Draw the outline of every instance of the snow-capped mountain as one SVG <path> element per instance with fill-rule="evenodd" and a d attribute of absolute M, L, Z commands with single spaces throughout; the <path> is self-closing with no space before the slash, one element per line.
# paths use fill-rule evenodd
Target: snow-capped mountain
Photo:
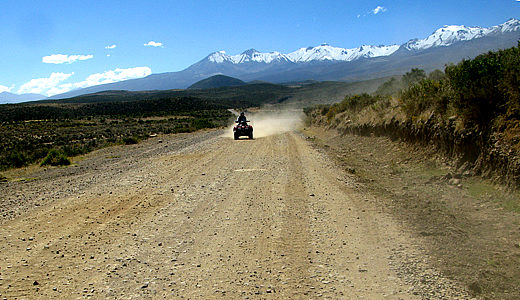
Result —
<path fill-rule="evenodd" d="M 177 72 L 154 74 L 142 78 L 86 88 L 55 96 L 52 98 L 63 98 L 108 90 L 127 90 L 131 91 L 183 89 L 201 80 L 217 75 L 224 75 L 242 80 L 246 82 L 257 80 L 279 83 L 310 80 L 358 81 L 403 74 L 414 68 L 420 68 L 428 72 L 438 69 L 443 70 L 446 64 L 459 62 L 460 60 L 470 58 L 485 52 L 517 46 L 520 35 L 520 20 L 511 19 L 503 24 L 486 28 L 457 25 L 443 26 L 424 39 L 413 39 L 401 45 L 379 46 L 367 45 L 351 49 L 335 47 L 325 44 L 314 47 L 302 48 L 287 54 L 276 52 L 264 53 L 251 49 L 237 55 L 229 55 L 223 51 L 215 52 L 184 70 Z"/>
<path fill-rule="evenodd" d="M 446 25 L 432 33 L 433 34 L 424 39 L 414 39 L 402 45 L 378 46 L 366 45 L 352 49 L 333 47 L 327 44 L 323 44 L 316 47 L 301 48 L 293 52 L 286 54 L 278 52 L 261 53 L 253 49 L 248 50 L 241 54 L 237 55 L 229 55 L 224 51 L 219 51 L 209 55 L 206 60 L 219 64 L 229 62 L 236 65 L 251 62 L 264 63 L 268 64 L 274 62 L 308 63 L 318 61 L 353 61 L 362 58 L 370 58 L 388 56 L 392 54 L 401 48 L 409 50 L 423 50 L 440 46 L 449 46 L 457 42 L 473 40 L 487 36 L 516 31 L 520 31 L 520 20 L 515 19 L 511 19 L 503 24 L 487 28 L 452 25 Z"/>
<path fill-rule="evenodd" d="M 262 53 L 259 52 L 254 49 L 250 49 L 239 55 L 232 56 L 228 55 L 225 51 L 219 51 L 209 55 L 207 58 L 210 62 L 219 63 L 230 62 L 234 64 L 239 64 L 249 62 L 256 62 L 271 63 L 275 61 L 290 61 L 286 55 L 278 52 Z"/>
<path fill-rule="evenodd" d="M 450 25 L 451 26 L 446 25 L 436 31 L 431 35 L 425 39 L 414 39 L 403 45 L 407 50 L 423 50 L 438 46 L 449 46 L 457 42 L 463 41 L 467 41 L 497 34 L 518 31 L 520 30 L 520 20 L 515 19 L 511 19 L 504 24 L 487 28 Z"/>
<path fill-rule="evenodd" d="M 368 45 L 352 49 L 349 49 L 333 47 L 327 44 L 323 44 L 316 47 L 301 48 L 294 52 L 287 54 L 283 54 L 279 52 L 261 53 L 253 49 L 251 49 L 239 55 L 232 56 L 226 54 L 224 50 L 208 55 L 207 59 L 212 62 L 219 63 L 230 62 L 234 64 L 239 64 L 249 62 L 256 62 L 271 63 L 275 61 L 280 62 L 305 63 L 315 61 L 350 61 L 362 58 L 368 58 L 382 56 L 387 56 L 398 50 L 400 46 L 396 45 L 388 46 L 374 46 Z"/>
<path fill-rule="evenodd" d="M 375 46 L 367 45 L 356 48 L 350 49 L 332 47 L 327 44 L 323 44 L 317 47 L 301 48 L 298 50 L 287 55 L 294 62 L 328 61 L 352 61 L 361 58 L 369 58 L 381 56 L 387 56 L 393 53 L 399 49 L 399 45 L 385 46 Z"/>

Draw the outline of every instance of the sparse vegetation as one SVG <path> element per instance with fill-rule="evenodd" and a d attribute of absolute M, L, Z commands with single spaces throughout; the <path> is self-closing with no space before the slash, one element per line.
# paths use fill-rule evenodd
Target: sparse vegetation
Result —
<path fill-rule="evenodd" d="M 324 120 L 331 126 L 343 126 L 347 123 L 352 130 L 365 132 L 375 125 L 372 129 L 382 135 L 386 129 L 391 136 L 431 144 L 435 144 L 449 155 L 456 157 L 458 167 L 467 162 L 475 164 L 474 173 L 490 176 L 496 173 L 503 183 L 520 186 L 520 172 L 515 165 L 515 158 L 520 156 L 520 77 L 520 43 L 518 47 L 485 53 L 471 59 L 464 60 L 455 65 L 447 65 L 444 72 L 436 70 L 427 75 L 422 69 L 412 69 L 399 80 L 392 78 L 380 85 L 374 94 L 349 95 L 342 101 L 329 107 L 326 113 L 326 118 L 322 118 L 324 106 L 304 110 L 316 123 Z"/>
<path fill-rule="evenodd" d="M 119 144 L 133 144 L 146 139 L 153 134 L 172 134 L 225 126 L 232 115 L 225 109 L 220 109 L 211 101 L 204 102 L 199 99 L 189 98 L 139 100 L 126 102 L 114 101 L 108 103 L 100 102 L 95 102 L 77 103 L 70 103 L 68 99 L 61 103 L 44 103 L 40 102 L 25 104 L 0 106 L 2 122 L 0 122 L 0 146 L 3 150 L 0 154 L 0 171 L 25 166 L 43 161 L 45 165 L 55 165 L 55 160 L 61 157 L 57 156 L 55 150 L 67 157 L 73 157 L 84 154 L 103 147 Z"/>
<path fill-rule="evenodd" d="M 226 126 L 231 114 L 226 110 L 191 111 L 185 115 L 165 116 L 150 118 L 137 118 L 121 116 L 113 119 L 102 116 L 95 116 L 77 119 L 6 122 L 0 125 L 0 147 L 4 150 L 0 154 L 0 170 L 23 167 L 40 161 L 47 156 L 50 150 L 54 149 L 62 151 L 69 157 L 73 157 L 85 154 L 97 149 L 118 144 L 131 144 L 149 138 L 151 134 L 170 134 L 191 132 L 205 128 L 214 128 Z"/>
<path fill-rule="evenodd" d="M 349 111 L 353 113 L 356 113 L 373 104 L 381 100 L 384 97 L 378 96 L 372 96 L 368 94 L 364 93 L 360 95 L 356 95 L 348 97 L 343 101 L 339 103 L 332 105 L 329 109 L 326 115 L 328 120 L 332 119 L 332 117 L 339 113 L 346 111 Z"/>

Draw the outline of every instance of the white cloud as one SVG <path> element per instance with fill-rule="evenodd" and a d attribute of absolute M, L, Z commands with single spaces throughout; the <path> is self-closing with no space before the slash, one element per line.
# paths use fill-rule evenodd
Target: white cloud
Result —
<path fill-rule="evenodd" d="M 45 63 L 53 64 L 57 64 L 72 63 L 78 60 L 85 60 L 93 58 L 93 55 L 72 55 L 54 54 L 52 55 L 43 57 L 42 61 Z"/>
<path fill-rule="evenodd" d="M 159 42 L 150 41 L 150 43 L 149 41 L 146 45 L 145 43 L 144 46 L 162 47 L 163 44 Z"/>
<path fill-rule="evenodd" d="M 19 94 L 26 93 L 37 93 L 49 96 L 67 92 L 75 89 L 88 87 L 97 85 L 117 82 L 130 79 L 142 78 L 151 74 L 151 69 L 148 67 L 138 67 L 134 68 L 122 69 L 119 68 L 101 73 L 97 73 L 89 76 L 84 80 L 79 82 L 60 84 L 75 73 L 66 74 L 62 73 L 54 73 L 48 78 L 34 79 L 20 87 L 18 91 Z"/>
<path fill-rule="evenodd" d="M 372 10 L 373 15 L 374 14 L 377 14 L 381 12 L 385 12 L 387 10 L 386 8 L 381 6 L 377 6 L 376 8 Z"/>
<path fill-rule="evenodd" d="M 3 92 L 10 92 L 12 88 L 13 87 L 9 88 L 5 86 L 1 85 L 0 86 L 0 93 Z"/>
<path fill-rule="evenodd" d="M 66 74 L 64 73 L 52 73 L 49 78 L 44 78 L 34 79 L 22 85 L 18 91 L 19 94 L 27 93 L 31 93 L 48 94 L 49 90 L 54 89 L 61 82 L 67 79 L 75 73 Z"/>
<path fill-rule="evenodd" d="M 141 78 L 147 76 L 151 74 L 151 69 L 148 67 L 135 67 L 137 68 L 121 69 L 117 69 L 91 75 L 83 81 L 72 84 L 74 88 L 83 88 L 101 84 L 113 83 L 130 79 Z"/>
<path fill-rule="evenodd" d="M 116 48 L 116 47 L 115 43 L 114 45 L 104 47 L 106 48 L 104 49 L 112 49 Z"/>

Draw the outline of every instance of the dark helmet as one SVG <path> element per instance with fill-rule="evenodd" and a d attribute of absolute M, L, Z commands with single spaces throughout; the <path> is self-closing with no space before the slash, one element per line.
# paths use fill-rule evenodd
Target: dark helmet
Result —
<path fill-rule="evenodd" d="M 240 115 L 243 116 L 244 116 L 244 112 L 241 112 Z"/>

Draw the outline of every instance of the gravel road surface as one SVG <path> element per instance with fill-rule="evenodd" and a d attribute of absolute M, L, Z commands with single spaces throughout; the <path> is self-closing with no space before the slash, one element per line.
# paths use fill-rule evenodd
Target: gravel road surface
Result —
<path fill-rule="evenodd" d="M 111 147 L 91 153 L 66 168 L 37 169 L 20 180 L 1 183 L 0 266 L 0 299 L 213 299 L 470 299 L 463 291 L 428 267 L 428 258 L 422 253 L 401 223 L 375 205 L 377 199 L 358 190 L 351 174 L 340 168 L 299 132 L 290 131 L 264 136 L 257 132 L 255 140 L 241 139 L 234 142 L 229 130 L 177 135 L 159 136 L 136 145 Z M 437 291 L 437 295 L 424 293 L 429 288 Z"/>

